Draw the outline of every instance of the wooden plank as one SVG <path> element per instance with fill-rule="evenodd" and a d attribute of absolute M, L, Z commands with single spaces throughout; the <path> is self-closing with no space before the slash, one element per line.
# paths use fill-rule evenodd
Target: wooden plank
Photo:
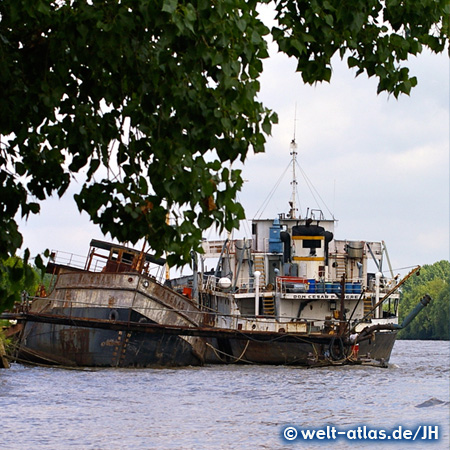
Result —
<path fill-rule="evenodd" d="M 3 342 L 0 337 L 0 368 L 10 368 L 10 365 L 8 360 L 6 356 L 6 353 Z"/>

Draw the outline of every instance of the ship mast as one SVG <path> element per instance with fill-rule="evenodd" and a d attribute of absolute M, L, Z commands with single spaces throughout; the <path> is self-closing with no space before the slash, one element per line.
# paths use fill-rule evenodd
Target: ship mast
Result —
<path fill-rule="evenodd" d="M 296 168 L 297 145 L 295 141 L 295 134 L 294 138 L 291 142 L 290 147 L 291 151 L 290 153 L 292 157 L 292 179 L 291 183 L 292 187 L 292 192 L 291 201 L 289 202 L 290 208 L 289 216 L 292 220 L 297 218 L 296 210 L 297 212 L 296 203 L 296 193 L 297 189 Z"/>

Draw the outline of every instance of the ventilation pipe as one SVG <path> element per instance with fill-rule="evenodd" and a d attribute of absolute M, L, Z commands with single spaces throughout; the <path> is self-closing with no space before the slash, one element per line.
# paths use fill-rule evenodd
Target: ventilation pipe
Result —
<path fill-rule="evenodd" d="M 261 272 L 257 271 L 256 270 L 254 274 L 255 278 L 255 316 L 259 316 L 259 298 L 260 280 Z"/>

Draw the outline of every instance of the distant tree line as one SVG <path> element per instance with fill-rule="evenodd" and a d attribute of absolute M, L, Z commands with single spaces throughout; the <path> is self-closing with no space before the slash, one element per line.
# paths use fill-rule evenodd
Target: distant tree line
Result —
<path fill-rule="evenodd" d="M 15 256 L 0 260 L 0 263 L 3 269 L 0 273 L 0 311 L 11 308 L 15 302 L 20 301 L 20 293 L 25 291 L 30 295 L 35 295 L 42 278 L 38 269 L 25 263 L 21 257 Z"/>
<path fill-rule="evenodd" d="M 399 334 L 399 339 L 436 340 L 449 340 L 450 316 L 450 294 L 449 290 L 450 276 L 450 261 L 443 260 L 430 265 L 424 265 L 420 270 L 420 275 L 411 277 L 403 286 L 400 305 L 400 311 L 399 324 L 403 320 L 425 294 L 429 294 L 433 301 L 426 307 L 421 312 L 406 329 L 402 330 Z"/>

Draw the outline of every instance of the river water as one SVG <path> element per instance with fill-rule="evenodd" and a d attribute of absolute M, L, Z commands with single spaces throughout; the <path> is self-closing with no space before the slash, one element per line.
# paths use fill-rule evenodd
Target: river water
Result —
<path fill-rule="evenodd" d="M 376 448 L 414 449 L 418 448 L 449 449 L 449 342 L 396 341 L 389 368 L 361 367 L 306 368 L 237 365 L 194 367 L 175 369 L 127 369 L 71 370 L 14 365 L 8 370 L 0 370 L 0 450 L 61 449 L 279 449 L 337 448 L 342 449 Z M 292 441 L 283 440 L 283 432 L 288 425 L 297 430 L 322 427 L 333 426 L 338 430 L 367 429 L 417 429 L 419 425 L 438 426 L 439 441 L 412 440 L 394 441 L 355 440 L 339 437 L 334 441 L 296 439 Z"/>

